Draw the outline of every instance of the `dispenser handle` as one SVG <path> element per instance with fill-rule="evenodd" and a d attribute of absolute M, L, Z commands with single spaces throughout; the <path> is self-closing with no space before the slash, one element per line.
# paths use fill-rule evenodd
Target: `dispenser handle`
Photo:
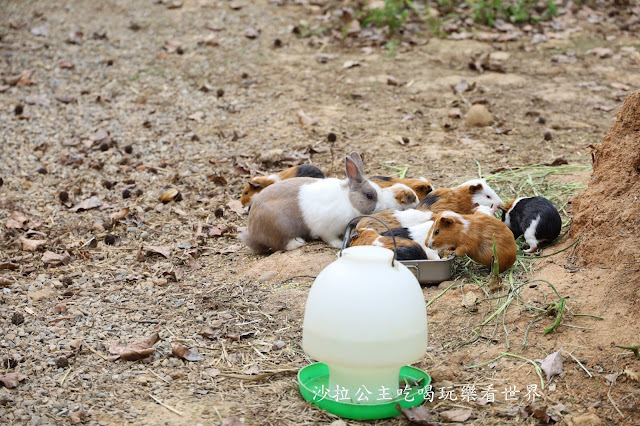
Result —
<path fill-rule="evenodd" d="M 375 217 L 371 215 L 361 215 L 351 220 L 347 225 L 341 249 L 340 250 L 339 256 L 342 257 L 342 252 L 347 246 L 350 241 L 351 232 L 356 225 L 358 221 L 364 218 L 371 218 L 376 220 L 386 227 L 389 233 L 393 240 L 394 248 L 394 255 L 392 259 L 391 266 L 394 267 L 397 259 L 397 248 L 396 239 L 388 225 L 384 221 L 379 218 Z"/>

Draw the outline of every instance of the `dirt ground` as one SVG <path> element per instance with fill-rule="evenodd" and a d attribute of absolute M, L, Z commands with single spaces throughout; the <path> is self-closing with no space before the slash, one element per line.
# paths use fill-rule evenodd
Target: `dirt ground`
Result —
<path fill-rule="evenodd" d="M 425 35 L 426 44 L 399 43 L 394 49 L 354 45 L 323 34 L 300 37 L 291 30 L 319 19 L 322 2 L 297 2 L 186 0 L 182 3 L 143 1 L 5 1 L 0 2 L 0 288 L 0 374 L 19 373 L 25 376 L 15 387 L 0 387 L 0 419 L 10 424 L 327 424 L 338 419 L 304 402 L 297 389 L 295 371 L 312 362 L 301 349 L 304 304 L 314 276 L 335 258 L 336 251 L 318 242 L 292 252 L 265 257 L 252 253 L 235 237 L 247 218 L 235 201 L 250 174 L 269 173 L 303 161 L 313 163 L 332 176 L 343 177 L 344 154 L 360 151 L 368 174 L 390 174 L 383 164 L 409 168 L 409 176 L 426 176 L 442 187 L 509 167 L 551 162 L 562 156 L 572 165 L 591 165 L 590 146 L 604 139 L 625 97 L 640 86 L 640 46 L 636 35 L 620 30 L 605 11 L 586 10 L 559 18 L 546 28 L 547 40 L 534 44 L 530 32 L 510 42 L 441 39 Z M 432 374 L 435 388 L 456 389 L 459 399 L 428 402 L 434 421 L 446 421 L 439 413 L 453 409 L 471 409 L 467 424 L 534 424 L 542 420 L 527 416 L 526 386 L 540 383 L 532 364 L 510 356 L 477 368 L 467 368 L 509 352 L 536 361 L 562 348 L 565 370 L 538 388 L 538 403 L 559 424 L 638 424 L 640 417 L 640 361 L 621 347 L 639 344 L 640 271 L 636 265 L 582 263 L 571 248 L 519 267 L 515 278 L 530 282 L 508 309 L 473 337 L 472 331 L 500 307 L 473 280 L 489 272 L 459 260 L 452 281 L 423 289 L 429 308 L 429 350 L 416 365 Z M 601 316 L 603 320 L 566 313 L 559 327 L 543 336 L 555 316 L 541 317 L 528 331 L 526 348 L 521 345 L 534 314 L 530 306 L 544 309 L 557 298 L 545 281 L 551 282 L 573 313 Z M 128 343 L 158 333 L 154 354 L 139 361 L 109 360 L 113 343 Z M 496 403 L 463 402 L 458 392 L 466 384 L 497 389 Z M 494 117 L 493 126 L 466 128 L 464 114 L 475 103 L 484 104 Z M 468 62 L 486 52 L 504 72 L 474 72 Z M 172 355 L 172 344 L 194 349 L 203 359 L 192 363 Z M 500 392 L 514 385 L 522 394 L 510 403 Z M 578 173 L 562 179 L 589 184 L 589 173 Z M 567 238 L 542 253 L 550 255 L 574 242 Z M 464 293 L 477 295 L 476 306 L 462 306 Z M 402 417 L 372 424 L 406 424 Z M 497 189 L 504 199 L 512 195 L 507 185 Z M 571 204 L 565 205 L 563 219 L 571 219 Z"/>

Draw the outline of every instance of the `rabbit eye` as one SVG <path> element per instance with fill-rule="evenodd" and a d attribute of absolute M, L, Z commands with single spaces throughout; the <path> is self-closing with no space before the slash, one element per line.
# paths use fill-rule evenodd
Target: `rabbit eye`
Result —
<path fill-rule="evenodd" d="M 249 193 L 248 189 L 246 192 L 245 190 L 245 195 L 248 195 Z"/>
<path fill-rule="evenodd" d="M 366 195 L 367 199 L 372 200 L 373 198 L 373 194 L 371 193 L 366 193 Z"/>
<path fill-rule="evenodd" d="M 491 198 L 488 194 L 487 197 L 489 200 Z"/>
<path fill-rule="evenodd" d="M 436 231 L 435 229 L 434 235 L 438 235 L 440 231 L 438 228 Z"/>

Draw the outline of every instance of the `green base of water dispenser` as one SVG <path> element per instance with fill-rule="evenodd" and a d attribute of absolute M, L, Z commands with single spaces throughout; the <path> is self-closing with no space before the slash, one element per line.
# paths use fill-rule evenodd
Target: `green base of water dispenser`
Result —
<path fill-rule="evenodd" d="M 397 403 L 403 408 L 407 408 L 422 405 L 431 381 L 429 374 L 415 367 L 405 366 L 400 369 L 399 383 L 403 389 L 407 385 L 412 388 L 396 397 L 389 395 L 389 399 L 372 404 L 358 404 L 352 402 L 355 395 L 348 398 L 328 388 L 329 376 L 329 370 L 327 365 L 323 363 L 315 363 L 301 369 L 298 374 L 298 381 L 300 392 L 305 400 L 328 412 L 344 418 L 359 420 L 371 420 L 388 418 L 397 416 L 401 414 L 396 407 Z M 358 397 L 373 397 L 364 391 Z M 376 395 L 378 390 L 368 390 Z"/>

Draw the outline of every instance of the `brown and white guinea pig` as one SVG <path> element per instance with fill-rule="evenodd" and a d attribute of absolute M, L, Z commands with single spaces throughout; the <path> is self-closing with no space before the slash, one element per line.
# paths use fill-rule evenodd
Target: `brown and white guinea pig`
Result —
<path fill-rule="evenodd" d="M 556 239 L 560 233 L 562 225 L 562 221 L 558 211 L 551 201 L 543 197 L 538 196 L 534 197 L 521 197 L 508 202 L 502 212 L 502 219 L 512 232 L 515 239 L 524 234 L 525 240 L 529 247 L 525 252 L 530 253 L 535 252 L 541 242 L 550 242 Z"/>
<path fill-rule="evenodd" d="M 242 241 L 256 251 L 267 251 L 292 250 L 305 244 L 305 239 L 320 239 L 335 247 L 341 247 L 342 237 L 349 222 L 357 216 L 374 213 L 378 205 L 377 192 L 362 172 L 363 166 L 361 157 L 355 152 L 346 157 L 346 179 L 342 180 L 334 178 L 318 179 L 305 177 L 286 179 L 268 187 L 255 197 L 248 219 L 247 231 L 241 234 Z"/>
<path fill-rule="evenodd" d="M 502 272 L 512 266 L 516 260 L 516 245 L 512 233 L 508 227 L 498 219 L 482 213 L 477 213 L 469 215 L 463 215 L 450 211 L 446 211 L 434 216 L 434 223 L 428 235 L 427 244 L 429 248 L 453 250 L 456 256 L 466 255 L 477 262 L 490 267 L 493 259 L 493 245 L 494 239 L 499 263 L 499 271 Z"/>
<path fill-rule="evenodd" d="M 423 177 L 415 178 L 394 178 L 383 176 L 372 176 L 369 180 L 379 185 L 382 189 L 396 184 L 402 184 L 407 186 L 414 191 L 419 201 L 420 201 L 430 193 L 434 188 L 434 187 L 431 181 Z"/>
<path fill-rule="evenodd" d="M 261 176 L 253 177 L 245 187 L 242 192 L 241 199 L 242 206 L 250 206 L 253 197 L 267 187 L 279 181 L 295 177 L 307 177 L 324 179 L 326 177 L 321 170 L 312 165 L 305 164 L 288 168 L 277 174 L 273 174 L 266 176 Z"/>
<path fill-rule="evenodd" d="M 407 228 L 424 223 L 433 219 L 433 213 L 429 211 L 423 211 L 415 209 L 407 209 L 409 210 L 399 211 L 385 210 L 372 215 L 386 223 L 389 228 Z M 370 218 L 362 218 L 357 225 L 357 229 L 372 229 L 381 234 L 388 229 L 378 221 Z"/>
<path fill-rule="evenodd" d="M 419 201 L 415 192 L 406 185 L 399 183 L 383 188 L 371 181 L 371 183 L 378 193 L 379 205 L 382 210 L 403 210 L 415 208 Z"/>
<path fill-rule="evenodd" d="M 396 238 L 409 239 L 420 245 L 429 260 L 436 260 L 440 259 L 438 251 L 428 247 L 426 245 L 429 232 L 435 221 L 429 220 L 429 221 L 408 227 L 398 228 L 393 228 L 380 234 L 383 236 L 395 236 Z"/>
<path fill-rule="evenodd" d="M 439 188 L 431 192 L 420 202 L 416 208 L 420 210 L 428 210 L 436 213 L 446 211 L 453 211 L 462 214 L 471 214 L 476 205 L 482 206 L 486 206 L 490 208 L 503 207 L 504 203 L 493 189 L 488 185 L 484 179 L 475 179 L 466 182 L 454 188 Z"/>
<path fill-rule="evenodd" d="M 349 246 L 369 245 L 387 248 L 393 251 L 394 247 L 393 238 L 389 236 L 382 236 L 375 231 L 370 229 L 365 229 L 361 230 L 354 230 L 352 234 L 352 238 Z M 397 260 L 426 260 L 427 256 L 420 244 L 406 238 L 396 237 L 397 253 Z"/>

